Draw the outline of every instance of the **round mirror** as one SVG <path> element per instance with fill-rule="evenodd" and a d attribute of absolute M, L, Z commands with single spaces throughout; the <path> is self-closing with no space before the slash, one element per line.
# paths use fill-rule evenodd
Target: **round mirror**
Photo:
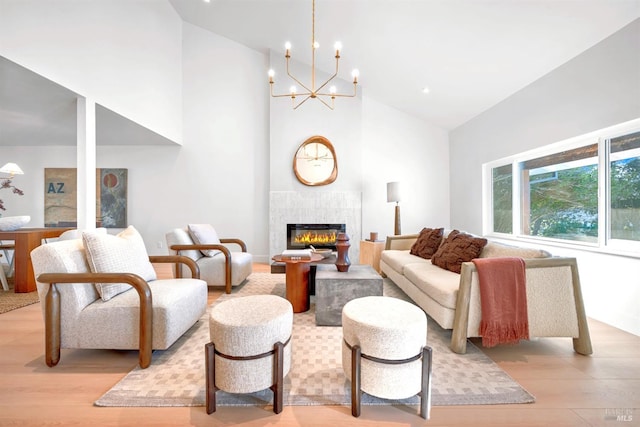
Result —
<path fill-rule="evenodd" d="M 313 136 L 305 141 L 298 149 L 294 157 L 293 164 L 294 173 L 299 181 L 305 185 L 312 186 L 326 185 L 335 181 L 337 177 L 337 163 L 335 151 L 331 143 L 325 138 L 321 136 Z"/>

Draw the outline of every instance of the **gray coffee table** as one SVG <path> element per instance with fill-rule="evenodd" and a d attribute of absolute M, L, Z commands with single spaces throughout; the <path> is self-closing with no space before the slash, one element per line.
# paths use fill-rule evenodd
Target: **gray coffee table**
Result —
<path fill-rule="evenodd" d="M 316 324 L 320 326 L 340 326 L 343 306 L 348 302 L 354 299 L 367 296 L 383 296 L 383 278 L 369 265 L 351 265 L 347 272 L 338 272 L 335 265 L 325 265 L 319 264 L 316 271 L 315 282 Z"/>

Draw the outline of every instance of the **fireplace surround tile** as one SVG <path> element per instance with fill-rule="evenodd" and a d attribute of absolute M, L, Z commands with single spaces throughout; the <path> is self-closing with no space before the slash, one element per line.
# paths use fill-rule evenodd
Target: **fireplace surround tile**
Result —
<path fill-rule="evenodd" d="M 287 232 L 286 227 L 288 223 L 316 223 L 345 224 L 347 233 L 350 239 L 351 246 L 349 252 L 349 257 L 352 263 L 357 263 L 359 258 L 359 242 L 361 238 L 362 196 L 360 191 L 304 191 L 270 191 L 270 199 L 269 238 L 270 252 L 272 256 L 280 253 L 286 249 Z"/>

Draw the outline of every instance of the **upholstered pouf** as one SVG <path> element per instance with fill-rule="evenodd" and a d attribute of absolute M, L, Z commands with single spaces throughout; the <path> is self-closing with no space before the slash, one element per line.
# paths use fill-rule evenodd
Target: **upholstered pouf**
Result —
<path fill-rule="evenodd" d="M 425 313 L 415 305 L 399 299 L 380 296 L 369 296 L 352 300 L 345 305 L 342 312 L 343 347 L 342 360 L 344 373 L 351 381 L 352 414 L 356 417 L 360 415 L 360 404 L 362 391 L 374 396 L 387 399 L 402 399 L 421 394 L 420 415 L 428 420 L 430 407 L 431 361 L 431 348 L 427 346 L 427 321 Z"/>
<path fill-rule="evenodd" d="M 278 413 L 282 411 L 283 387 L 283 379 L 290 370 L 291 360 L 291 339 L 293 316 L 293 309 L 291 303 L 285 299 L 275 295 L 257 295 L 230 299 L 216 305 L 211 309 L 209 325 L 211 342 L 205 345 L 206 363 L 206 406 L 208 415 L 216 410 L 215 394 L 218 389 L 231 393 L 249 393 L 271 388 L 274 394 L 274 412 Z"/>

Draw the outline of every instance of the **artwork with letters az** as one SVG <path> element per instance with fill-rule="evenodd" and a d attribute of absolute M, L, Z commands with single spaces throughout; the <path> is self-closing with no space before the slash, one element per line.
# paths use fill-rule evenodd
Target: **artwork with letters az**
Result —
<path fill-rule="evenodd" d="M 44 209 L 44 217 L 45 227 L 77 227 L 77 168 L 45 168 Z M 127 169 L 104 169 L 96 169 L 96 226 L 110 228 L 127 228 Z"/>

